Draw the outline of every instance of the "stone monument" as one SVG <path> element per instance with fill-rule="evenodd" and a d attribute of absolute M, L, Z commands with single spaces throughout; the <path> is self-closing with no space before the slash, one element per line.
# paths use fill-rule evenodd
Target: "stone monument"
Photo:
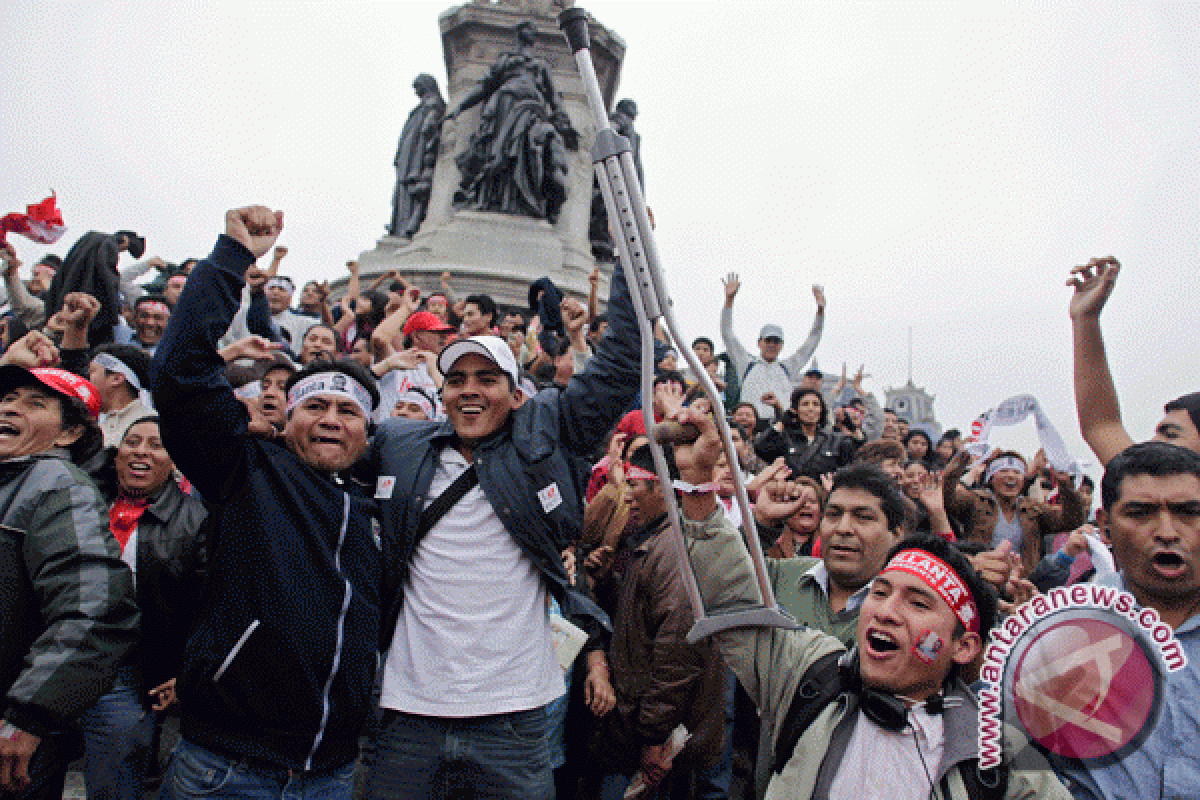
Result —
<path fill-rule="evenodd" d="M 566 293 L 585 297 L 589 289 L 587 276 L 596 264 L 589 239 L 593 178 L 590 149 L 595 133 L 574 59 L 557 24 L 557 10 L 550 0 L 474 0 L 440 15 L 449 107 L 442 122 L 423 219 L 411 234 L 393 218 L 387 234 L 358 258 L 364 278 L 391 270 L 431 292 L 447 270 L 455 286 L 489 294 L 502 306 L 526 307 L 529 284 L 546 275 Z M 625 43 L 594 20 L 591 24 L 592 53 L 606 102 L 613 104 Z M 612 265 L 601 264 L 603 297 Z M 404 182 L 397 165 L 397 198 Z"/>

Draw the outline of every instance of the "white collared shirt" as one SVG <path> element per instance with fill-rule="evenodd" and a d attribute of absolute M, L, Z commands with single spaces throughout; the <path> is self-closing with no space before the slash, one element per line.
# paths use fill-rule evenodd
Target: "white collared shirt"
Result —
<path fill-rule="evenodd" d="M 829 573 L 822 559 L 804 574 L 812 577 L 829 600 Z M 870 589 L 871 583 L 869 582 L 847 598 L 845 612 L 854 612 L 858 610 Z"/>

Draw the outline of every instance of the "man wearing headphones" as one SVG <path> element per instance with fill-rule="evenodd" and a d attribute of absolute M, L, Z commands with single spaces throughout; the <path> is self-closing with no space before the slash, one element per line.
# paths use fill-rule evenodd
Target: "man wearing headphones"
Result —
<path fill-rule="evenodd" d="M 837 639 L 817 631 L 764 628 L 729 629 L 715 635 L 718 650 L 775 730 L 770 751 L 759 756 L 774 761 L 766 797 L 888 798 L 1069 798 L 1049 767 L 1027 748 L 1028 768 L 991 773 L 978 770 L 978 707 L 959 674 L 977 658 L 995 620 L 996 599 L 961 554 L 941 540 L 911 537 L 895 545 L 862 603 L 854 644 L 848 652 Z M 708 611 L 725 611 L 761 604 L 750 561 L 739 534 L 726 522 L 712 495 L 685 495 L 682 506 L 691 562 Z M 677 421 L 698 426 L 701 435 L 693 445 L 676 445 L 675 457 L 683 480 L 696 485 L 708 482 L 721 447 L 712 419 L 685 408 Z M 889 516 L 889 527 L 899 527 L 891 518 L 899 507 L 880 497 L 853 512 Z M 829 505 L 839 505 L 848 490 L 841 475 L 835 477 Z"/>

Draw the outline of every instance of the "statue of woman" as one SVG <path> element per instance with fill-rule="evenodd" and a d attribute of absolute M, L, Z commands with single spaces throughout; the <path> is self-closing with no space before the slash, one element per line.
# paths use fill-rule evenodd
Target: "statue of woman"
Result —
<path fill-rule="evenodd" d="M 528 216 L 555 221 L 566 195 L 566 169 L 564 148 L 576 149 L 578 136 L 558 101 L 548 63 L 533 52 L 535 28 L 529 21 L 517 25 L 518 50 L 500 56 L 480 83 L 444 116 L 451 120 L 464 110 L 483 103 L 479 125 L 466 150 L 455 159 L 463 178 L 454 199 L 456 207 Z"/>
<path fill-rule="evenodd" d="M 427 211 L 445 104 L 435 79 L 430 75 L 423 73 L 415 78 L 413 87 L 420 101 L 410 114 L 401 134 L 395 159 L 397 179 L 393 200 L 393 213 L 388 229 L 390 235 L 411 238 L 416 233 L 424 219 Z"/>

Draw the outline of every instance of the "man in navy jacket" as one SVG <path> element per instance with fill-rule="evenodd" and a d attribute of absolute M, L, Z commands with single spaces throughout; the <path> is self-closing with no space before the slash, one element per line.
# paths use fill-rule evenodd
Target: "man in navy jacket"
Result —
<path fill-rule="evenodd" d="M 512 350 L 499 337 L 480 335 L 450 344 L 439 356 L 447 421 L 438 423 L 391 419 L 381 425 L 372 446 L 385 540 L 395 537 L 397 548 L 385 562 L 387 581 L 383 630 L 387 650 L 381 700 L 384 716 L 368 796 L 390 799 L 440 797 L 460 786 L 484 796 L 536 800 L 554 796 L 548 749 L 550 718 L 546 706 L 563 693 L 562 674 L 554 659 L 547 612 L 548 596 L 554 598 L 567 618 L 592 635 L 587 665 L 600 672 L 606 670 L 598 644 L 609 623 L 601 610 L 570 586 L 560 553 L 579 538 L 583 507 L 580 466 L 594 458 L 597 445 L 631 404 L 638 388 L 640 336 L 624 274 L 615 270 L 608 309 L 610 328 L 583 372 L 572 377 L 565 389 L 549 388 L 530 398 L 523 395 Z M 471 469 L 478 480 L 421 539 L 416 534 L 423 511 Z"/>
<path fill-rule="evenodd" d="M 370 415 L 379 398 L 370 374 L 358 364 L 320 362 L 292 375 L 288 383 L 288 419 L 280 442 L 249 434 L 247 412 L 230 387 L 216 345 L 238 306 L 245 270 L 271 247 L 282 228 L 282 214 L 259 206 L 227 212 L 226 233 L 191 275 L 152 364 L 152 382 L 166 449 L 209 506 L 210 571 L 176 688 L 182 708 L 182 737 L 164 784 L 164 796 L 308 796 L 349 798 L 358 737 L 369 709 L 379 641 L 380 550 L 374 501 L 355 489 L 344 472 L 367 451 Z"/>

